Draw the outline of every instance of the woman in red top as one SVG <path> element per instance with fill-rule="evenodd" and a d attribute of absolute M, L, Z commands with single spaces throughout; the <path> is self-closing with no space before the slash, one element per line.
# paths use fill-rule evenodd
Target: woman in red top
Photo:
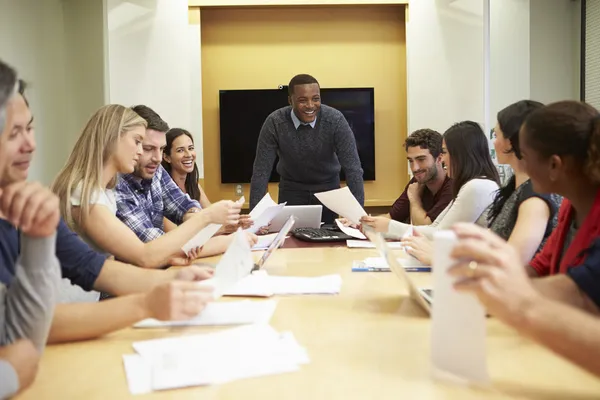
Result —
<path fill-rule="evenodd" d="M 596 237 L 600 236 L 600 116 L 597 110 L 587 104 L 573 101 L 562 101 L 541 108 L 530 114 L 520 131 L 521 152 L 535 191 L 539 193 L 557 193 L 564 197 L 558 218 L 558 224 L 541 252 L 535 257 L 527 268 L 529 276 L 543 276 L 566 272 L 569 267 L 580 265 L 586 257 L 586 251 Z"/>

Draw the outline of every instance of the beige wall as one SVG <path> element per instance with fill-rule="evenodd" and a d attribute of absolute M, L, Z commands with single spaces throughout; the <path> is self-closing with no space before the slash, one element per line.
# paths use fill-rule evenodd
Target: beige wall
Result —
<path fill-rule="evenodd" d="M 204 158 L 204 187 L 210 199 L 234 198 L 234 185 L 220 183 L 218 90 L 265 88 L 273 88 L 299 73 L 310 73 L 318 79 L 323 87 L 375 87 L 376 171 L 377 181 L 365 183 L 366 205 L 390 205 L 398 196 L 407 180 L 405 153 L 402 147 L 406 134 L 406 60 L 404 6 L 339 6 L 331 7 L 216 9 L 201 9 L 203 124 Z M 272 197 L 277 195 L 277 184 L 269 184 Z M 248 199 L 249 184 L 245 184 L 244 193 Z"/>

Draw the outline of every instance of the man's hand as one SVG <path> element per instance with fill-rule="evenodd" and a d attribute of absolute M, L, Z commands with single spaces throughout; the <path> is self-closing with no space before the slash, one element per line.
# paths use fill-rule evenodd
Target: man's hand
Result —
<path fill-rule="evenodd" d="M 360 220 L 361 224 L 369 226 L 378 232 L 387 232 L 389 227 L 390 219 L 384 216 L 378 216 L 374 217 L 370 216 L 363 216 Z"/>
<path fill-rule="evenodd" d="M 197 282 L 179 281 L 173 281 L 158 285 L 146 295 L 145 304 L 147 310 L 151 317 L 159 320 L 168 321 L 184 320 L 192 318 L 198 315 L 205 307 L 208 302 L 212 300 L 212 293 L 213 289 L 210 287 L 201 287 Z"/>
<path fill-rule="evenodd" d="M 10 363 L 17 374 L 19 382 L 19 392 L 30 386 L 33 382 L 37 373 L 40 355 L 31 341 L 23 339 L 20 339 L 9 345 L 0 347 L 0 358 Z"/>
<path fill-rule="evenodd" d="M 421 196 L 425 186 L 418 183 L 419 182 L 414 182 L 408 186 L 407 193 L 408 198 L 411 203 L 421 204 Z"/>
<path fill-rule="evenodd" d="M 36 182 L 20 182 L 10 185 L 2 189 L 0 193 L 0 210 L 7 220 L 22 232 L 28 236 L 38 238 L 50 236 L 56 231 L 60 219 L 59 202 L 58 197 L 52 193 L 49 189 Z"/>

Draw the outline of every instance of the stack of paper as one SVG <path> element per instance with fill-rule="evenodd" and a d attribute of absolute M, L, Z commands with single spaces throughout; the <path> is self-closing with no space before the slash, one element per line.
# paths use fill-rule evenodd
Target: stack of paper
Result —
<path fill-rule="evenodd" d="M 349 248 L 376 248 L 375 244 L 369 241 L 357 240 L 348 240 L 346 241 L 348 249 Z M 403 247 L 400 242 L 387 242 L 387 245 L 392 249 L 403 249 Z"/>
<path fill-rule="evenodd" d="M 223 302 L 219 302 L 209 303 L 199 315 L 189 320 L 181 321 L 161 321 L 154 319 L 146 319 L 134 325 L 135 328 L 152 328 L 167 327 L 190 326 L 213 326 L 238 325 L 260 323 L 268 323 L 273 315 L 277 304 L 275 300 L 257 301 L 243 300 L 245 301 Z"/>
<path fill-rule="evenodd" d="M 406 257 L 398 257 L 397 260 L 399 264 L 409 271 L 414 270 L 418 272 L 423 272 L 427 269 L 430 270 L 431 268 L 425 264 L 422 263 L 417 259 L 411 256 Z M 362 267 L 380 270 L 391 270 L 386 260 L 382 257 L 368 257 L 363 260 L 360 263 Z"/>
<path fill-rule="evenodd" d="M 182 247 L 182 249 L 187 256 L 190 250 L 196 248 L 204 246 L 205 243 L 218 232 L 222 225 L 220 224 L 210 224 L 199 232 Z M 243 204 L 245 201 L 245 197 L 243 196 L 236 202 L 239 204 Z"/>
<path fill-rule="evenodd" d="M 148 393 L 152 391 L 202 385 L 218 384 L 246 378 L 297 371 L 301 365 L 310 363 L 306 350 L 299 345 L 291 332 L 279 333 L 268 325 L 256 324 L 208 334 L 135 342 L 133 346 L 137 354 L 123 356 L 128 384 L 132 394 Z"/>
<path fill-rule="evenodd" d="M 261 228 L 269 225 L 274 218 L 278 215 L 285 205 L 286 203 L 277 204 L 271 198 L 268 192 L 261 200 L 253 209 L 249 214 L 253 222 L 254 222 L 252 226 L 246 230 L 252 233 L 255 233 Z"/>
<path fill-rule="evenodd" d="M 225 292 L 225 296 L 246 296 L 269 297 L 273 295 L 293 295 L 316 294 L 338 294 L 341 290 L 342 281 L 341 276 L 337 274 L 318 277 L 304 277 L 272 276 L 268 275 L 266 271 L 256 271 L 242 280 Z"/>

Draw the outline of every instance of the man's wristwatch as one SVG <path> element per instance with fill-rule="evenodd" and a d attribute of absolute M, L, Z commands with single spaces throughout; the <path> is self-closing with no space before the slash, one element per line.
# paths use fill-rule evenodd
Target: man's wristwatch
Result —
<path fill-rule="evenodd" d="M 191 208 L 186 212 L 189 213 L 198 213 L 202 211 L 202 209 L 195 207 Z"/>

